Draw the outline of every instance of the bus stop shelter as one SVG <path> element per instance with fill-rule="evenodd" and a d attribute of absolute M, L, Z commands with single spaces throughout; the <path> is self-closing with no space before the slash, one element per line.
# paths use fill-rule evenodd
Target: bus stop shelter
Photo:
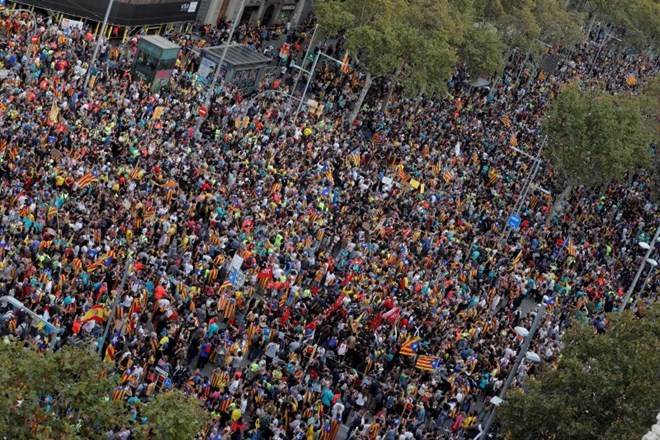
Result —
<path fill-rule="evenodd" d="M 220 68 L 219 75 L 223 82 L 233 84 L 245 92 L 250 92 L 257 89 L 267 67 L 270 63 L 271 59 L 254 50 L 250 49 L 245 45 L 234 44 L 229 46 L 223 64 Z M 202 82 L 208 85 L 212 83 L 213 78 L 226 46 L 205 47 L 200 52 L 201 57 L 200 66 L 198 70 L 198 81 Z"/>

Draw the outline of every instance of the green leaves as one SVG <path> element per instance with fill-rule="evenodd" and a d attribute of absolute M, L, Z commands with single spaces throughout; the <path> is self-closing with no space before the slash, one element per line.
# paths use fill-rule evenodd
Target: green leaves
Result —
<path fill-rule="evenodd" d="M 640 110 L 628 100 L 615 98 L 609 94 L 591 91 L 585 92 L 580 89 L 578 84 L 572 84 L 564 87 L 553 102 L 543 121 L 543 129 L 548 136 L 549 146 L 547 153 L 557 172 L 570 182 L 590 186 L 596 186 L 613 181 L 621 181 L 627 172 L 646 166 L 649 162 L 648 151 L 650 141 Z"/>
<path fill-rule="evenodd" d="M 165 440 L 188 439 L 194 438 L 197 433 L 208 424 L 210 417 L 209 413 L 203 409 L 198 400 L 186 396 L 178 390 L 158 394 L 144 409 L 143 414 L 148 418 L 149 422 L 145 428 L 149 428 L 155 437 L 150 437 L 144 432 L 141 433 L 142 438 L 156 438 Z"/>
<path fill-rule="evenodd" d="M 124 426 L 128 421 L 128 415 L 123 403 L 109 399 L 116 386 L 115 381 L 105 373 L 109 365 L 102 363 L 98 356 L 78 349 L 66 348 L 54 353 L 49 351 L 42 353 L 12 344 L 0 344 L 0 432 L 11 439 L 104 439 L 104 433 L 116 426 Z M 197 401 L 188 399 L 177 393 L 158 394 L 151 403 L 144 405 L 144 412 L 149 414 L 150 418 L 167 427 L 171 426 L 185 434 L 181 437 L 160 436 L 156 438 L 192 438 L 206 420 L 207 414 Z"/>
<path fill-rule="evenodd" d="M 576 325 L 563 336 L 564 349 L 556 369 L 545 368 L 534 379 L 528 378 L 525 391 L 515 390 L 508 394 L 498 414 L 512 439 L 525 439 L 531 433 L 537 438 L 553 438 L 571 440 L 641 438 L 652 424 L 660 402 L 660 348 L 660 304 L 656 304 L 645 312 L 641 319 L 635 319 L 631 312 L 609 315 L 610 327 L 604 335 L 597 335 L 590 324 Z"/>
<path fill-rule="evenodd" d="M 653 43 L 660 28 L 660 3 L 655 0 L 591 0 L 584 2 L 587 8 L 599 18 L 604 23 L 623 28 L 623 32 L 617 34 L 627 45 L 631 45 L 639 49 L 643 49 L 647 45 Z"/>

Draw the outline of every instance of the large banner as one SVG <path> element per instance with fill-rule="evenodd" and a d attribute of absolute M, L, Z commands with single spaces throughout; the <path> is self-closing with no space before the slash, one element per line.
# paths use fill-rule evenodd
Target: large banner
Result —
<path fill-rule="evenodd" d="M 124 26 L 135 26 L 195 21 L 199 7 L 200 1 L 180 0 L 115 0 L 109 20 L 110 24 Z M 15 3 L 34 6 L 38 8 L 46 9 L 98 21 L 102 21 L 110 0 L 79 0 L 73 1 L 51 0 L 16 0 Z"/>

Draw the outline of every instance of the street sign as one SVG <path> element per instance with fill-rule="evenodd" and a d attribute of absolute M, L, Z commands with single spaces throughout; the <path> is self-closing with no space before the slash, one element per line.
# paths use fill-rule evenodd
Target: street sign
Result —
<path fill-rule="evenodd" d="M 508 220 L 508 226 L 512 228 L 513 229 L 517 229 L 520 227 L 521 221 L 521 217 L 515 213 L 512 213 Z"/>
<path fill-rule="evenodd" d="M 163 386 L 167 389 L 168 389 L 172 386 L 172 382 L 171 378 L 167 377 L 167 379 L 166 377 L 163 383 Z"/>
<path fill-rule="evenodd" d="M 200 106 L 198 110 L 198 112 L 199 116 L 204 117 L 206 117 L 208 113 L 208 109 L 204 106 Z"/>

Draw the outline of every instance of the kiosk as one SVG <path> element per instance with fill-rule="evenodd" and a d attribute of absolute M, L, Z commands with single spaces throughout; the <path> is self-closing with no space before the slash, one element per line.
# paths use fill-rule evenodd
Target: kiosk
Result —
<path fill-rule="evenodd" d="M 233 44 L 229 46 L 223 64 L 220 68 L 219 77 L 224 83 L 230 83 L 238 87 L 245 92 L 250 92 L 257 89 L 266 69 L 270 63 L 271 59 L 254 50 L 250 49 L 244 45 Z M 218 64 L 222 58 L 225 46 L 213 46 L 215 47 L 203 48 L 200 53 L 201 57 L 200 66 L 198 70 L 198 81 L 208 85 L 212 83 L 216 70 Z"/>
<path fill-rule="evenodd" d="M 135 59 L 132 72 L 134 78 L 138 78 L 147 83 L 151 84 L 151 88 L 152 92 L 156 92 L 168 84 L 180 50 L 180 46 L 160 36 L 154 35 L 145 35 L 140 40 L 138 44 L 138 53 Z"/>

